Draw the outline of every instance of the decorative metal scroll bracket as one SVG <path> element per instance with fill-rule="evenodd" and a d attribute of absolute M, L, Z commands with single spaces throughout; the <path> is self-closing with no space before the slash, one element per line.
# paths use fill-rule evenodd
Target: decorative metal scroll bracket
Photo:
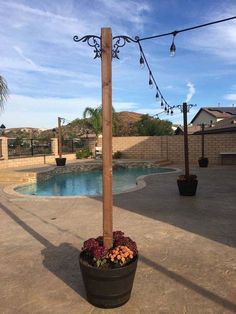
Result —
<path fill-rule="evenodd" d="M 77 35 L 73 37 L 73 40 L 76 42 L 81 42 L 79 41 L 86 42 L 90 47 L 94 48 L 94 51 L 95 55 L 94 59 L 99 58 L 101 58 L 102 51 L 101 50 L 101 37 L 93 35 L 87 35 L 81 38 L 80 39 Z M 129 43 L 133 42 L 136 43 L 138 42 L 138 38 L 137 36 L 134 40 L 130 37 L 122 35 L 118 36 L 113 37 L 113 43 L 114 41 L 112 52 L 112 58 L 116 58 L 119 59 L 119 56 L 120 48 L 124 47 L 127 44 L 125 43 Z"/>
<path fill-rule="evenodd" d="M 94 59 L 99 58 L 101 58 L 101 37 L 93 35 L 87 35 L 81 38 L 79 38 L 76 34 L 73 38 L 74 41 L 76 42 L 80 42 L 80 41 L 84 42 L 88 42 L 87 43 L 90 47 L 94 48 L 94 51 L 95 55 Z"/>

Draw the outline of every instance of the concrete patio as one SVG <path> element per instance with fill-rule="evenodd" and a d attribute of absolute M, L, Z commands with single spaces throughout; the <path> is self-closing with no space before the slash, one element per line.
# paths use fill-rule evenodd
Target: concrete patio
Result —
<path fill-rule="evenodd" d="M 11 195 L 4 192 L 2 183 L 0 194 L 0 313 L 9 314 L 41 313 L 66 314 L 114 313 L 145 314 L 177 314 L 181 313 L 202 314 L 236 313 L 236 166 L 214 166 L 207 168 L 196 168 L 190 172 L 198 174 L 199 186 L 195 197 L 179 197 L 176 183 L 177 173 L 150 176 L 146 180 L 147 186 L 141 190 L 114 196 L 114 230 L 122 230 L 138 243 L 140 258 L 130 301 L 120 308 L 109 310 L 98 309 L 87 303 L 78 263 L 78 257 L 83 241 L 90 237 L 96 237 L 102 233 L 102 205 L 101 198 L 43 198 Z"/>

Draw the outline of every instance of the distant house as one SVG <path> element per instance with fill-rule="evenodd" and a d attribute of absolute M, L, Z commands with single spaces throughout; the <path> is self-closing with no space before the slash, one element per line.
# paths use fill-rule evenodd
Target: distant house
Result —
<path fill-rule="evenodd" d="M 205 128 L 204 133 L 205 134 L 209 134 L 228 133 L 235 133 L 236 131 L 236 115 L 229 117 L 215 123 L 214 126 Z M 198 131 L 193 134 L 201 134 L 201 131 Z"/>
<path fill-rule="evenodd" d="M 233 116 L 236 116 L 236 107 L 232 106 L 233 107 L 205 107 L 201 108 L 198 112 L 194 117 L 190 123 L 194 125 L 199 125 L 203 123 L 206 124 L 214 126 L 214 124 L 224 119 L 229 118 Z"/>
<path fill-rule="evenodd" d="M 188 134 L 192 134 L 200 130 L 201 128 L 200 126 L 196 125 L 188 125 Z M 174 135 L 183 135 L 184 133 L 184 127 L 182 126 L 177 126 L 177 127 L 174 132 Z"/>

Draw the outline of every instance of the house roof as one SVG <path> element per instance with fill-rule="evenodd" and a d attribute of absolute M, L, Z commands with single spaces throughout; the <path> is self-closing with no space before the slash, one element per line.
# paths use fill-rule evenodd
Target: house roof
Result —
<path fill-rule="evenodd" d="M 200 130 L 201 128 L 200 126 L 196 125 L 188 125 L 188 134 L 192 134 Z M 183 133 L 184 131 L 184 127 L 180 125 L 181 126 L 178 126 L 174 132 L 174 134 L 176 134 Z"/>
<path fill-rule="evenodd" d="M 226 118 L 220 121 L 216 122 L 214 126 L 213 127 L 209 127 L 205 129 L 204 133 L 206 134 L 211 133 L 217 133 L 232 132 L 236 132 L 236 114 L 235 116 L 228 118 Z M 194 134 L 201 134 L 201 131 L 197 131 L 199 132 L 195 132 Z"/>
<path fill-rule="evenodd" d="M 216 118 L 227 118 L 233 116 L 231 115 L 236 115 L 236 107 L 202 107 L 193 118 L 191 122 L 192 124 L 194 121 L 202 111 L 204 111 Z"/>

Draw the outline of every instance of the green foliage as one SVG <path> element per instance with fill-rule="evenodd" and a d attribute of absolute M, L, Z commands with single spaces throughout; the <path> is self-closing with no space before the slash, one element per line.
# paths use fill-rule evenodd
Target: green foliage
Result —
<path fill-rule="evenodd" d="M 166 120 L 161 120 L 158 118 L 153 118 L 147 114 L 142 116 L 140 120 L 136 123 L 137 125 L 138 135 L 143 136 L 155 136 L 168 135 L 172 135 L 173 133 L 172 127 L 171 129 L 172 124 L 170 121 Z"/>
<path fill-rule="evenodd" d="M 83 116 L 85 120 L 88 116 L 89 118 L 89 122 L 94 131 L 97 137 L 102 131 L 102 107 L 100 106 L 96 108 L 95 109 L 90 107 L 85 108 L 83 115 Z"/>
<path fill-rule="evenodd" d="M 91 156 L 92 156 L 92 152 L 88 149 L 90 148 L 83 148 L 79 150 L 76 152 L 76 158 L 78 159 L 87 158 Z"/>
<path fill-rule="evenodd" d="M 117 152 L 113 153 L 113 157 L 114 159 L 118 159 L 122 158 L 123 154 L 121 151 L 115 151 Z"/>
<path fill-rule="evenodd" d="M 102 106 L 100 106 L 96 108 L 86 107 L 83 113 L 83 115 L 84 119 L 88 118 L 88 123 L 92 128 L 98 138 L 98 135 L 102 133 Z M 117 126 L 117 122 L 115 114 L 115 110 L 112 106 L 112 121 L 113 131 L 115 131 Z"/>

